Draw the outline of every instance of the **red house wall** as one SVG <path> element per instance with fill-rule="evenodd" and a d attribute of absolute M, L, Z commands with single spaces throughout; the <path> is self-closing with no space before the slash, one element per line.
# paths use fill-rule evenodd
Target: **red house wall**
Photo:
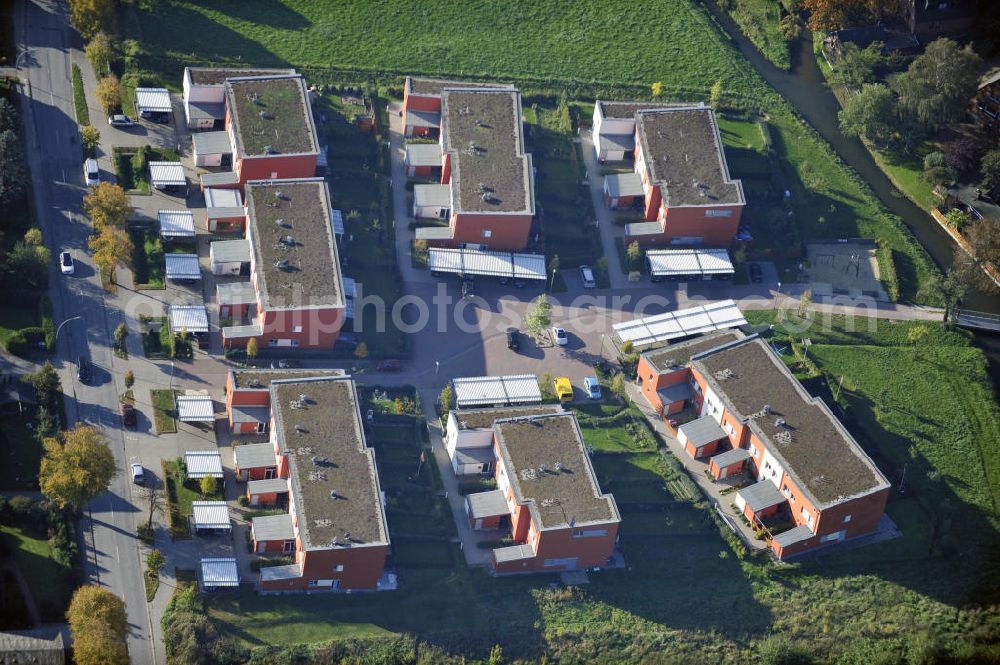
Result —
<path fill-rule="evenodd" d="M 403 105 L 404 115 L 407 110 L 418 111 L 425 111 L 439 113 L 441 112 L 441 100 L 440 96 L 427 96 L 410 93 L 408 87 L 404 92 L 404 98 Z"/>
<path fill-rule="evenodd" d="M 265 591 L 282 591 L 321 590 L 325 587 L 309 587 L 308 582 L 312 580 L 327 579 L 340 580 L 340 589 L 374 589 L 383 573 L 388 547 L 383 545 L 303 551 L 300 540 L 297 544 L 298 553 L 297 558 L 302 567 L 302 577 L 296 579 L 260 583 L 260 590 Z M 337 565 L 344 565 L 344 571 L 336 572 Z"/>
<path fill-rule="evenodd" d="M 302 178 L 310 178 L 316 175 L 317 154 L 307 154 L 305 155 L 268 155 L 256 157 L 247 156 L 236 158 L 233 169 L 238 173 L 240 186 L 245 185 L 248 181 L 257 180 Z"/>
<path fill-rule="evenodd" d="M 333 349 L 344 321 L 344 310 L 340 308 L 274 310 L 263 310 L 258 307 L 258 315 L 262 328 L 262 334 L 257 337 L 260 348 L 268 348 L 270 339 L 299 339 L 299 346 L 295 347 L 290 346 L 274 347 L 287 350 L 302 349 Z M 227 346 L 244 347 L 249 338 L 226 340 Z M 295 326 L 302 326 L 302 332 L 292 332 Z"/>
<path fill-rule="evenodd" d="M 451 221 L 452 239 L 454 243 L 486 244 L 490 250 L 505 251 L 517 251 L 525 248 L 529 243 L 532 220 L 532 215 L 504 215 L 453 213 Z M 490 238 L 483 238 L 483 230 L 490 230 Z"/>

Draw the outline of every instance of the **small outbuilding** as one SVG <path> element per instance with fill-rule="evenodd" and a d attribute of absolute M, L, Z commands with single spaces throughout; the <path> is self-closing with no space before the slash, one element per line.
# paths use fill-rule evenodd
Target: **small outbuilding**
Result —
<path fill-rule="evenodd" d="M 209 324 L 206 308 L 202 305 L 170 305 L 169 312 L 170 330 L 176 334 L 185 332 L 196 339 L 200 348 L 204 348 L 208 342 Z"/>
<path fill-rule="evenodd" d="M 213 187 L 205 187 L 204 193 L 207 216 L 207 226 L 209 231 L 213 233 L 236 232 L 241 232 L 245 229 L 246 215 L 240 191 L 236 189 Z"/>
<path fill-rule="evenodd" d="M 232 528 L 228 506 L 225 501 L 192 501 L 192 527 L 196 533 L 228 531 Z"/>
<path fill-rule="evenodd" d="M 173 240 L 193 240 L 196 236 L 193 213 L 189 210 L 159 210 L 157 215 L 161 238 L 168 241 Z"/>
<path fill-rule="evenodd" d="M 214 406 L 210 396 L 206 394 L 187 394 L 185 395 L 178 395 L 176 399 L 178 411 L 178 418 L 183 422 L 189 422 L 214 423 Z M 221 460 L 219 463 L 219 472 L 221 475 Z M 217 451 L 214 455 L 218 456 Z"/>
<path fill-rule="evenodd" d="M 637 198 L 645 196 L 641 176 L 636 173 L 622 173 L 605 175 L 603 189 L 606 205 L 611 209 L 630 208 Z"/>
<path fill-rule="evenodd" d="M 210 451 L 187 451 L 185 454 L 185 463 L 187 471 L 187 478 L 197 480 L 199 480 L 204 477 L 214 477 L 220 480 L 224 478 L 221 456 L 218 450 Z M 180 400 L 186 396 L 178 396 L 178 404 L 180 404 Z"/>
<path fill-rule="evenodd" d="M 407 143 L 405 150 L 404 162 L 408 177 L 427 178 L 434 174 L 435 169 L 440 169 L 442 165 L 442 157 L 440 145 L 436 143 L 418 144 Z"/>
<path fill-rule="evenodd" d="M 192 134 L 193 148 L 195 165 L 201 167 L 211 167 L 232 168 L 232 146 L 228 132 L 224 131 L 214 131 L 196 133 Z"/>
<path fill-rule="evenodd" d="M 238 564 L 235 558 L 205 558 L 200 560 L 200 571 L 199 586 L 202 591 L 211 591 L 231 589 L 239 586 Z"/>
<path fill-rule="evenodd" d="M 169 91 L 165 88 L 136 88 L 135 93 L 135 104 L 136 112 L 141 118 L 148 119 L 158 116 L 168 115 L 172 114 L 172 105 Z"/>
<path fill-rule="evenodd" d="M 249 274 L 249 269 L 251 257 L 250 241 L 243 239 L 232 240 L 217 241 L 210 243 L 210 259 L 213 274 L 219 276 L 223 275 L 236 276 L 243 274 Z"/>
<path fill-rule="evenodd" d="M 194 281 L 202 279 L 201 270 L 197 254 L 179 253 L 169 253 L 164 255 L 165 265 L 165 275 L 168 280 L 183 281 Z"/>
<path fill-rule="evenodd" d="M 415 186 L 413 190 L 414 194 L 413 213 L 414 218 L 435 219 L 447 219 L 451 208 L 451 186 L 440 184 L 424 184 Z"/>
<path fill-rule="evenodd" d="M 218 307 L 220 318 L 243 318 L 248 315 L 250 306 L 257 304 L 257 294 L 251 282 L 231 282 L 216 285 Z"/>
<path fill-rule="evenodd" d="M 155 161 L 148 162 L 150 182 L 155 189 L 162 190 L 176 190 L 186 188 L 187 182 L 181 162 Z"/>

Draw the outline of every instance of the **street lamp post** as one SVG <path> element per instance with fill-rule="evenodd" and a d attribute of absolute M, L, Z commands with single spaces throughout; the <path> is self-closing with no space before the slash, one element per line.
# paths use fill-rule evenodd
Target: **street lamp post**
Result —
<path fill-rule="evenodd" d="M 174 361 L 171 361 L 170 366 L 171 366 L 171 370 L 169 387 L 172 392 L 172 381 L 173 383 L 175 365 Z"/>
<path fill-rule="evenodd" d="M 558 269 L 553 269 L 551 274 L 550 281 L 549 292 L 551 293 L 554 286 L 554 278 L 556 274 L 557 270 Z"/>
<path fill-rule="evenodd" d="M 777 289 L 776 294 L 774 300 L 774 304 L 773 309 L 777 309 L 778 307 L 779 300 L 781 296 L 781 283 L 779 280 L 777 283 Z"/>

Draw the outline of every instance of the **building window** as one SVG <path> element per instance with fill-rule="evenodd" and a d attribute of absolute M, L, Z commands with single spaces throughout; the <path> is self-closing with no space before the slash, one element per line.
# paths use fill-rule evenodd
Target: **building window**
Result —
<path fill-rule="evenodd" d="M 482 238 L 487 239 L 491 238 L 492 233 L 491 230 L 487 229 L 482 231 Z"/>
<path fill-rule="evenodd" d="M 298 347 L 300 344 L 300 340 L 296 339 L 292 339 L 291 341 L 290 339 L 290 345 L 294 347 Z"/>
<path fill-rule="evenodd" d="M 270 175 L 270 179 L 273 180 L 278 178 L 278 172 L 271 172 Z"/>
<path fill-rule="evenodd" d="M 749 450 L 750 454 L 754 457 L 758 456 L 758 451 L 756 447 L 752 444 L 749 444 Z"/>
<path fill-rule="evenodd" d="M 295 327 L 294 325 L 292 332 L 295 333 L 302 333 L 304 328 L 300 325 L 296 325 Z"/>
<path fill-rule="evenodd" d="M 295 540 L 286 540 L 283 544 L 282 551 L 286 554 L 293 552 L 295 548 Z"/>
<path fill-rule="evenodd" d="M 731 423 L 727 422 L 724 424 L 724 428 L 730 437 L 731 437 L 735 435 L 735 431 Z"/>
<path fill-rule="evenodd" d="M 342 564 L 338 564 L 335 568 L 335 572 L 343 572 L 344 570 L 344 565 Z"/>
<path fill-rule="evenodd" d="M 787 485 L 782 487 L 782 492 L 786 497 L 789 501 L 794 502 L 795 500 L 794 494 L 790 491 Z"/>
<path fill-rule="evenodd" d="M 590 529 L 588 530 L 577 530 L 573 532 L 573 538 L 604 537 L 608 535 L 607 529 Z"/>
<path fill-rule="evenodd" d="M 276 339 L 269 339 L 268 342 L 268 346 L 273 347 L 278 345 L 278 340 Z"/>
<path fill-rule="evenodd" d="M 733 214 L 731 210 L 708 210 L 704 213 L 706 217 L 729 217 Z"/>
<path fill-rule="evenodd" d="M 812 527 L 813 520 L 813 516 L 807 511 L 805 507 L 802 507 L 800 511 L 801 516 L 805 519 L 807 524 Z"/>
<path fill-rule="evenodd" d="M 848 523 L 851 521 L 852 517 L 852 515 L 848 514 L 843 519 L 843 523 Z"/>

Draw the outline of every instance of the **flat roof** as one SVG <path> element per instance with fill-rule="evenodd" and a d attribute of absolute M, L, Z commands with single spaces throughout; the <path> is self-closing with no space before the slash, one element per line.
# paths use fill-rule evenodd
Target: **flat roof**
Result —
<path fill-rule="evenodd" d="M 729 299 L 616 324 L 612 326 L 613 332 L 621 343 L 631 341 L 635 347 L 641 347 L 708 332 L 747 324 L 741 312 L 733 300 Z"/>
<path fill-rule="evenodd" d="M 200 560 L 201 568 L 201 581 L 204 587 L 239 587 L 239 578 L 237 562 L 235 558 L 204 558 Z"/>
<path fill-rule="evenodd" d="M 510 84 L 490 82 L 475 82 L 445 79 L 441 79 L 414 77 L 407 77 L 405 84 L 410 90 L 411 94 L 423 96 L 440 96 L 442 92 L 445 88 L 501 88 L 514 89 Z"/>
<path fill-rule="evenodd" d="M 457 407 L 523 404 L 539 403 L 543 400 L 536 375 L 519 375 L 468 377 L 457 377 L 452 379 Z"/>
<path fill-rule="evenodd" d="M 251 282 L 247 281 L 223 283 L 217 283 L 216 288 L 218 304 L 223 305 L 233 305 L 252 304 L 256 303 L 256 293 Z"/>
<path fill-rule="evenodd" d="M 252 523 L 253 536 L 256 541 L 263 541 L 292 540 L 295 538 L 295 534 L 292 516 L 287 514 L 257 517 L 253 518 Z"/>
<path fill-rule="evenodd" d="M 748 450 L 744 448 L 734 448 L 725 452 L 711 457 L 710 461 L 716 465 L 720 469 L 748 460 L 751 456 Z"/>
<path fill-rule="evenodd" d="M 161 112 L 168 113 L 172 111 L 172 106 L 169 91 L 165 88 L 135 88 L 136 106 L 140 111 Z"/>
<path fill-rule="evenodd" d="M 337 369 L 306 370 L 302 369 L 255 369 L 251 370 L 231 370 L 235 390 L 260 390 L 267 391 L 273 381 L 335 376 L 340 376 L 345 374 L 343 370 Z"/>
<path fill-rule="evenodd" d="M 215 241 L 210 244 L 210 256 L 212 261 L 218 263 L 249 263 L 251 259 L 251 254 L 250 243 L 245 239 Z"/>
<path fill-rule="evenodd" d="M 197 254 L 179 253 L 168 253 L 164 255 L 165 267 L 165 274 L 168 279 L 201 279 L 201 270 Z"/>
<path fill-rule="evenodd" d="M 745 203 L 741 182 L 730 177 L 714 112 L 710 107 L 696 106 L 642 110 L 637 113 L 637 131 L 643 155 L 650 170 L 650 180 L 661 188 L 662 200 L 666 206 L 691 206 L 740 205 Z"/>
<path fill-rule="evenodd" d="M 630 223 L 625 225 L 626 235 L 631 236 L 657 235 L 663 232 L 663 228 L 659 221 L 653 221 L 649 222 L 644 222 Z"/>
<path fill-rule="evenodd" d="M 243 203 L 241 194 L 238 189 L 226 188 L 206 187 L 204 191 L 205 204 L 207 208 L 220 207 L 242 207 Z"/>
<path fill-rule="evenodd" d="M 555 528 L 605 522 L 619 522 L 620 518 L 613 496 L 602 493 L 584 446 L 578 423 L 574 415 L 568 413 L 512 419 L 495 423 L 494 430 L 502 461 L 506 468 L 516 500 L 527 505 L 541 528 Z"/>
<path fill-rule="evenodd" d="M 187 100 L 185 105 L 185 109 L 188 119 L 200 120 L 201 119 L 222 120 L 225 116 L 225 106 L 224 102 L 195 101 Z"/>
<path fill-rule="evenodd" d="M 187 477 L 196 479 L 207 476 L 222 478 L 223 474 L 221 455 L 219 451 L 187 451 L 185 454 L 185 463 L 187 470 Z"/>
<path fill-rule="evenodd" d="M 697 447 L 698 446 L 714 442 L 726 437 L 726 433 L 711 415 L 707 415 L 681 425 L 678 431 L 683 432 L 688 442 Z"/>
<path fill-rule="evenodd" d="M 651 110 L 678 107 L 690 107 L 689 103 L 679 103 L 675 104 L 654 102 L 639 102 L 613 101 L 597 100 L 596 107 L 604 117 L 608 118 L 625 119 L 635 119 L 636 113 L 643 110 Z"/>
<path fill-rule="evenodd" d="M 430 271 L 472 275 L 492 276 L 512 279 L 546 281 L 545 256 L 540 254 L 519 253 L 477 250 L 462 248 L 429 248 L 428 267 Z"/>
<path fill-rule="evenodd" d="M 174 331 L 179 332 L 186 329 L 188 333 L 201 333 L 208 332 L 209 328 L 208 316 L 206 309 L 203 305 L 170 305 L 169 310 L 170 328 Z"/>
<path fill-rule="evenodd" d="M 623 174 L 610 174 L 605 176 L 604 189 L 610 197 L 615 198 L 629 196 L 636 197 L 644 195 L 642 180 L 641 176 L 636 173 L 627 173 Z"/>
<path fill-rule="evenodd" d="M 270 408 L 263 406 L 234 405 L 230 407 L 230 417 L 233 423 L 268 423 L 270 419 Z"/>
<path fill-rule="evenodd" d="M 652 276 L 695 275 L 732 275 L 735 271 L 726 249 L 692 248 L 682 249 L 648 250 L 645 255 Z"/>
<path fill-rule="evenodd" d="M 247 492 L 252 495 L 258 494 L 277 493 L 285 493 L 289 492 L 289 485 L 288 480 L 284 478 L 276 477 L 277 478 L 254 480 L 247 481 Z"/>
<path fill-rule="evenodd" d="M 148 165 L 151 180 L 154 185 L 171 186 L 182 186 L 186 184 L 186 179 L 181 162 L 159 161 L 150 161 Z"/>
<path fill-rule="evenodd" d="M 300 537 L 304 549 L 319 549 L 389 543 L 389 538 L 373 451 L 366 443 L 362 427 L 356 388 L 349 376 L 325 377 L 272 382 L 270 388 L 275 437 L 280 451 L 288 457 L 294 508 L 297 512 Z"/>
<path fill-rule="evenodd" d="M 195 232 L 193 212 L 189 210 L 161 210 L 157 212 L 157 217 L 160 229 L 160 235 L 164 237 L 195 237 Z"/>
<path fill-rule="evenodd" d="M 233 171 L 222 171 L 213 173 L 204 173 L 200 175 L 200 182 L 202 187 L 206 189 L 214 187 L 221 187 L 227 185 L 234 185 L 239 183 L 239 176 Z"/>
<path fill-rule="evenodd" d="M 405 163 L 410 166 L 425 166 L 440 167 L 442 163 L 441 147 L 436 143 L 407 143 L 405 147 Z"/>
<path fill-rule="evenodd" d="M 294 74 L 296 70 L 289 68 L 250 68 L 228 67 L 221 68 L 205 67 L 186 67 L 185 72 L 189 77 L 192 83 L 196 85 L 212 85 L 221 86 L 228 78 L 239 78 L 285 74 Z"/>
<path fill-rule="evenodd" d="M 807 525 L 803 524 L 778 534 L 773 537 L 773 541 L 778 545 L 783 548 L 788 546 L 808 539 L 814 536 L 812 531 Z"/>
<path fill-rule="evenodd" d="M 289 565 L 264 567 L 260 569 L 260 582 L 288 580 L 300 578 L 302 574 L 301 568 L 299 564 L 291 564 Z"/>
<path fill-rule="evenodd" d="M 332 226 L 329 189 L 322 178 L 305 179 L 246 183 L 246 196 L 248 215 L 247 235 L 252 246 L 261 301 L 264 309 L 300 309 L 324 307 L 344 307 L 344 300 L 339 258 Z"/>
<path fill-rule="evenodd" d="M 458 424 L 460 429 L 492 429 L 494 421 L 517 417 L 559 413 L 563 409 L 558 405 L 541 406 L 463 409 L 457 409 L 452 412 Z"/>
<path fill-rule="evenodd" d="M 272 466 L 276 466 L 277 462 L 273 445 L 266 441 L 265 443 L 245 444 L 234 446 L 234 453 L 236 466 L 241 469 L 246 469 Z M 265 407 L 253 407 L 256 408 L 267 408 Z"/>
<path fill-rule="evenodd" d="M 524 152 L 520 93 L 512 89 L 446 89 L 442 93 L 442 150 L 451 154 L 451 180 L 455 212 L 502 213 L 534 214 L 533 172 L 531 157 Z"/>
<path fill-rule="evenodd" d="M 599 150 L 614 149 L 630 152 L 634 151 L 635 145 L 635 137 L 634 133 L 622 134 L 611 134 L 602 132 L 595 137 Z"/>
<path fill-rule="evenodd" d="M 414 186 L 414 204 L 419 207 L 432 207 L 451 208 L 451 189 L 450 185 L 444 184 L 419 184 Z"/>
<path fill-rule="evenodd" d="M 194 528 L 217 529 L 230 529 L 231 525 L 228 507 L 226 501 L 192 501 L 192 509 Z"/>
<path fill-rule="evenodd" d="M 233 150 L 228 132 L 224 131 L 213 131 L 211 132 L 197 132 L 192 134 L 194 152 L 199 155 L 216 154 L 229 154 Z"/>
<path fill-rule="evenodd" d="M 669 345 L 646 352 L 642 355 L 658 371 L 665 372 L 675 368 L 686 367 L 692 356 L 742 338 L 742 334 L 737 331 L 724 331 L 715 333 L 709 333 L 693 339 Z"/>
<path fill-rule="evenodd" d="M 786 499 L 778 490 L 771 480 L 764 479 L 752 485 L 739 489 L 737 493 L 746 503 L 749 508 L 755 513 L 764 509 L 784 503 Z"/>
<path fill-rule="evenodd" d="M 822 400 L 811 397 L 766 343 L 756 336 L 702 353 L 692 359 L 692 365 L 720 396 L 727 408 L 737 416 L 748 420 L 751 429 L 777 459 L 802 491 L 810 494 L 810 502 L 818 508 L 888 487 L 887 480 Z"/>
<path fill-rule="evenodd" d="M 425 110 L 407 109 L 405 116 L 405 125 L 408 127 L 415 127 L 438 128 L 440 125 L 441 114 L 437 112 Z"/>
<path fill-rule="evenodd" d="M 252 78 L 228 78 L 225 83 L 225 92 L 237 148 L 242 155 L 255 156 L 282 154 L 318 154 L 319 150 L 304 78 L 300 75 L 277 75 L 268 77 Z"/>
<path fill-rule="evenodd" d="M 476 519 L 509 514 L 509 509 L 503 491 L 497 490 L 474 493 L 470 494 L 466 497 L 471 518 Z"/>

